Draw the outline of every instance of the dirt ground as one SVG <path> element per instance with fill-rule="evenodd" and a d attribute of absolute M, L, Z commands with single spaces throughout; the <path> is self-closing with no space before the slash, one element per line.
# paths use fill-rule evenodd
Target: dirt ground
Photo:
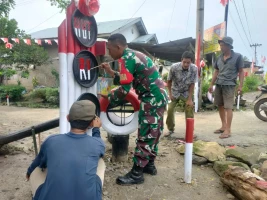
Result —
<path fill-rule="evenodd" d="M 107 145 L 105 159 L 107 168 L 106 169 L 103 193 L 103 200 L 185 200 L 189 199 L 197 200 L 210 199 L 223 200 L 227 199 L 228 192 L 221 184 L 219 178 L 215 173 L 210 166 L 193 166 L 193 183 L 189 185 L 182 182 L 184 171 L 183 162 L 183 157 L 178 154 L 175 149 L 177 145 L 175 138 L 179 138 L 184 136 L 185 128 L 184 117 L 184 113 L 176 113 L 176 133 L 170 138 L 162 138 L 159 147 L 159 155 L 156 161 L 156 165 L 158 169 L 158 176 L 145 175 L 145 184 L 134 186 L 119 186 L 115 184 L 115 180 L 118 175 L 125 174 L 130 169 L 132 164 L 130 159 L 134 148 L 134 141 L 136 137 L 136 133 L 131 134 L 129 152 L 129 161 L 125 163 L 114 163 L 110 162 L 111 154 L 111 144 L 107 142 L 106 132 L 102 130 L 102 137 L 105 141 Z M 267 124 L 257 119 L 251 110 L 235 112 L 233 122 L 232 137 L 225 140 L 218 139 L 218 135 L 212 133 L 214 129 L 219 128 L 220 124 L 219 117 L 217 112 L 209 112 L 197 113 L 195 117 L 195 131 L 199 139 L 210 141 L 216 141 L 225 145 L 234 145 L 248 146 L 266 150 L 267 138 Z M 34 158 L 31 138 L 26 138 L 9 144 L 9 148 L 13 149 L 12 153 L 8 153 L 3 150 L 0 154 L 0 200 L 9 200 L 13 199 L 20 200 L 31 200 L 31 195 L 29 183 L 25 181 L 25 174 L 28 167 Z M 27 127 L 58 117 L 59 113 L 58 109 L 35 109 L 0 106 L 0 135 L 15 131 Z M 41 134 L 42 142 L 48 135 L 58 133 L 59 129 L 56 128 Z"/>

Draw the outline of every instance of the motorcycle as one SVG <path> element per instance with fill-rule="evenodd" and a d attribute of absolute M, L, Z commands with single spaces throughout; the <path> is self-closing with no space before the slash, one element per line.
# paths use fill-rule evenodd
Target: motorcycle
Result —
<path fill-rule="evenodd" d="M 253 102 L 253 104 L 256 100 L 257 101 L 254 106 L 254 112 L 257 117 L 261 120 L 267 122 L 267 85 L 263 86 L 262 86 L 258 88 L 261 92 L 261 94 L 257 96 Z M 261 97 L 264 95 L 264 96 L 262 99 Z"/>

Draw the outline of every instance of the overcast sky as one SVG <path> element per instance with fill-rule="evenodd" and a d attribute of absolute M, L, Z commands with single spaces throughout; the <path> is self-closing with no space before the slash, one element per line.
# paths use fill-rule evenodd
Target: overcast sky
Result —
<path fill-rule="evenodd" d="M 142 17 L 146 27 L 149 33 L 156 33 L 159 43 L 189 37 L 195 38 L 196 20 L 196 0 L 146 0 L 143 5 L 144 0 L 100 0 L 101 6 L 100 11 L 95 15 L 97 22 L 124 19 L 135 17 Z M 266 0 L 243 0 L 245 7 L 248 21 L 248 27 L 243 6 L 242 0 L 235 0 L 241 18 L 247 34 L 248 40 L 243 30 L 233 0 L 230 3 L 230 10 L 228 30 L 228 35 L 234 39 L 234 50 L 241 53 L 246 56 L 251 60 L 254 55 L 254 51 L 250 47 L 251 42 L 263 44 L 258 48 L 258 60 L 261 64 L 261 55 L 267 56 L 267 4 Z M 10 17 L 18 21 L 19 28 L 23 29 L 29 33 L 47 28 L 58 27 L 65 17 L 65 13 L 59 13 L 59 9 L 53 6 L 53 8 L 47 0 L 16 0 L 17 4 L 16 8 L 10 12 Z M 204 25 L 205 29 L 223 22 L 224 18 L 224 7 L 220 4 L 220 0 L 205 0 L 205 21 Z M 250 33 L 247 30 L 249 25 Z M 171 20 L 173 10 L 174 14 Z M 233 22 L 235 22 L 237 29 L 236 28 Z M 140 9 L 137 13 L 138 7 Z"/>

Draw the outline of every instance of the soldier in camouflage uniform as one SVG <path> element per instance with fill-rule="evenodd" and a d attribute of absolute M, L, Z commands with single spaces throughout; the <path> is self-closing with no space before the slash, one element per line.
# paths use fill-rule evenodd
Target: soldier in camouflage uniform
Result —
<path fill-rule="evenodd" d="M 156 175 L 157 171 L 154 164 L 158 149 L 158 144 L 160 136 L 163 130 L 163 117 L 168 98 L 165 89 L 164 82 L 159 78 L 159 74 L 151 59 L 142 53 L 127 48 L 127 43 L 125 37 L 121 34 L 113 34 L 108 40 L 107 46 L 110 56 L 115 60 L 122 58 L 125 63 L 126 73 L 130 73 L 133 79 L 130 83 L 124 84 L 107 96 L 106 96 L 111 104 L 115 105 L 122 102 L 132 87 L 134 88 L 141 102 L 140 106 L 139 117 L 138 137 L 136 140 L 136 146 L 133 160 L 134 164 L 132 170 L 124 176 L 117 178 L 116 183 L 122 185 L 137 184 L 145 182 L 144 181 L 143 173 L 147 173 L 152 175 Z M 108 63 L 104 63 L 100 66 L 105 69 L 107 73 L 114 77 L 114 82 L 119 83 L 124 76 L 112 70 Z"/>

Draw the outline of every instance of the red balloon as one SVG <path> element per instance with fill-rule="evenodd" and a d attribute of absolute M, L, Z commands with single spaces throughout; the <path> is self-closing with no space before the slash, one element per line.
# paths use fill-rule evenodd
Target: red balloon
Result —
<path fill-rule="evenodd" d="M 99 0 L 79 0 L 78 4 L 77 8 L 78 6 L 79 11 L 83 14 L 87 16 L 92 16 L 96 14 L 99 10 L 100 4 L 99 5 Z"/>

